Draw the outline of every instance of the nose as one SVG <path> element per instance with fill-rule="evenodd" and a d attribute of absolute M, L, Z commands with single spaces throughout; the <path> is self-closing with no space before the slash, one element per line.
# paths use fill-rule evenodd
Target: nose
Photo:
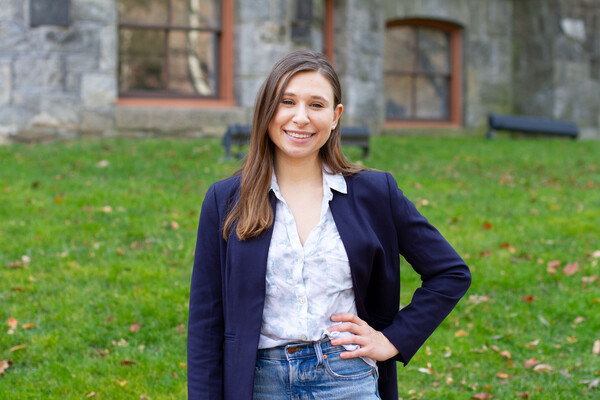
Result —
<path fill-rule="evenodd" d="M 294 113 L 292 120 L 297 125 L 301 126 L 305 125 L 309 123 L 309 120 L 307 111 L 306 106 L 302 104 L 298 104 Z"/>

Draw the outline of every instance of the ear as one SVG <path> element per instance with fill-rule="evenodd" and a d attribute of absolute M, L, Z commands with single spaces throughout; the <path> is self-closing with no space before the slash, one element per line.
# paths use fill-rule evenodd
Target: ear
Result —
<path fill-rule="evenodd" d="M 342 104 L 338 104 L 334 110 L 334 116 L 331 127 L 332 130 L 335 129 L 338 123 L 343 111 L 343 106 Z"/>

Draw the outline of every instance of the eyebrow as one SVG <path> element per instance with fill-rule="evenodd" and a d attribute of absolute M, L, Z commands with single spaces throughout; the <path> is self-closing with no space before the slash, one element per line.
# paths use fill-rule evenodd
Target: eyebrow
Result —
<path fill-rule="evenodd" d="M 314 99 L 323 101 L 329 104 L 329 102 L 325 97 L 318 95 L 310 95 L 311 99 Z M 298 97 L 295 94 L 291 92 L 285 92 L 281 95 L 284 96 Z"/>

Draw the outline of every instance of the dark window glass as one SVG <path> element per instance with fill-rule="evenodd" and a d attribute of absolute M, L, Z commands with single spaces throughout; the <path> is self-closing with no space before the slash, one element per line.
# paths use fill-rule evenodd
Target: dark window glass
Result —
<path fill-rule="evenodd" d="M 445 31 L 431 28 L 408 25 L 387 27 L 384 58 L 386 109 L 386 119 L 391 121 L 416 120 L 450 120 L 449 88 L 451 75 L 449 34 Z"/>
<path fill-rule="evenodd" d="M 147 97 L 218 97 L 219 50 L 221 31 L 221 19 L 220 0 L 119 0 L 119 88 L 121 96 Z"/>

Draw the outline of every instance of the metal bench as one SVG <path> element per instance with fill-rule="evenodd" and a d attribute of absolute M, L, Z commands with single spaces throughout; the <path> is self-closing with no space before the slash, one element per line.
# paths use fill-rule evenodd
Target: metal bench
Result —
<path fill-rule="evenodd" d="M 536 117 L 525 116 L 505 115 L 489 114 L 489 128 L 486 134 L 486 138 L 491 139 L 495 138 L 494 130 L 515 131 L 520 132 L 560 136 L 576 139 L 579 133 L 577 125 L 572 122 Z"/>
<path fill-rule="evenodd" d="M 243 156 L 242 147 L 249 144 L 252 130 L 250 125 L 244 125 L 234 124 L 228 126 L 222 141 L 222 144 L 225 150 L 225 157 L 230 159 L 232 149 L 235 145 L 237 151 L 235 154 L 238 159 Z M 369 154 L 369 142 L 370 132 L 367 127 L 354 127 L 342 126 L 341 131 L 342 145 L 356 146 L 361 148 L 363 152 L 363 157 L 366 158 Z"/>

